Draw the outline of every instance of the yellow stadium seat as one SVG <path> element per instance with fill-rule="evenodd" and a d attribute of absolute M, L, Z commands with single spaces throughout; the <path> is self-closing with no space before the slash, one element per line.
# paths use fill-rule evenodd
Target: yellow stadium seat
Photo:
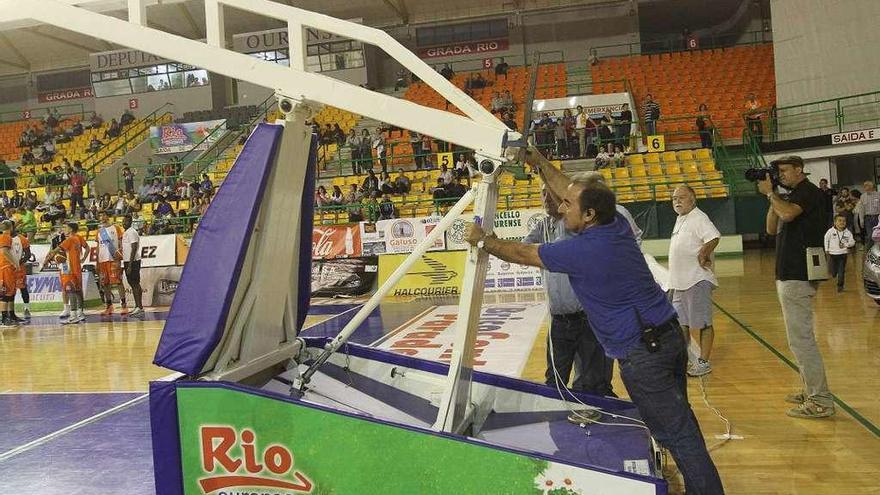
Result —
<path fill-rule="evenodd" d="M 688 161 L 693 161 L 694 159 L 694 153 L 690 150 L 684 150 L 677 152 L 677 158 L 678 160 L 683 162 Z"/>
<path fill-rule="evenodd" d="M 669 163 L 677 161 L 678 159 L 676 156 L 676 152 L 672 151 L 668 151 L 661 154 L 661 158 L 664 163 Z"/>
<path fill-rule="evenodd" d="M 631 154 L 626 156 L 625 160 L 627 165 L 638 165 L 644 163 L 644 158 L 642 154 Z"/>
<path fill-rule="evenodd" d="M 647 153 L 645 156 L 645 163 L 651 164 L 654 163 L 660 163 L 660 154 L 658 153 Z"/>
<path fill-rule="evenodd" d="M 699 160 L 710 159 L 711 157 L 711 150 L 706 148 L 703 148 L 696 150 L 696 159 Z"/>

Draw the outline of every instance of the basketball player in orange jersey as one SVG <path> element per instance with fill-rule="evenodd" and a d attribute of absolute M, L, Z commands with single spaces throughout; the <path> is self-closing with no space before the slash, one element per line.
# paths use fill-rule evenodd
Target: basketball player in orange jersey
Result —
<path fill-rule="evenodd" d="M 0 319 L 0 328 L 11 328 L 16 326 L 17 322 L 11 319 L 11 309 L 14 303 L 14 298 L 16 290 L 15 272 L 18 268 L 18 261 L 12 253 L 11 223 L 3 222 L 0 225 L 0 313 L 2 313 L 2 319 Z"/>
<path fill-rule="evenodd" d="M 71 311 L 69 318 L 63 321 L 62 324 L 71 324 L 85 321 L 82 276 L 82 263 L 88 255 L 89 249 L 87 242 L 78 233 L 78 223 L 72 222 L 65 226 L 65 240 L 58 245 L 58 247 L 48 253 L 46 262 L 52 259 L 63 259 L 58 264 L 62 291 L 67 295 Z"/>
<path fill-rule="evenodd" d="M 18 232 L 17 227 L 13 221 L 12 226 L 12 244 L 11 249 L 15 258 L 19 260 L 19 267 L 16 273 L 16 287 L 21 293 L 24 309 L 24 319 L 19 319 L 15 313 L 14 306 L 12 309 L 12 318 L 20 322 L 30 320 L 30 302 L 29 291 L 27 285 L 27 264 L 31 257 L 30 243 L 25 235 Z"/>
<path fill-rule="evenodd" d="M 97 232 L 98 254 L 97 272 L 107 307 L 101 315 L 109 315 L 113 313 L 113 306 L 112 289 L 118 290 L 122 308 L 122 315 L 128 314 L 125 291 L 122 282 L 122 242 L 124 231 L 120 226 L 111 223 L 109 215 L 105 212 L 101 212 L 98 217 L 101 224 Z"/>

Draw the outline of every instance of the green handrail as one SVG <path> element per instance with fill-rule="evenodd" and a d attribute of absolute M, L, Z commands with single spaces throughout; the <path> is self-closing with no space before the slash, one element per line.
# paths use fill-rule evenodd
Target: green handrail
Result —
<path fill-rule="evenodd" d="M 40 119 L 49 114 L 54 109 L 59 111 L 59 116 L 63 118 L 77 115 L 83 118 L 89 113 L 93 114 L 96 112 L 90 111 L 86 111 L 83 104 L 66 104 L 62 105 L 54 105 L 40 108 L 26 109 L 19 111 L 0 112 L 0 123 L 5 123 Z M 25 112 L 30 114 L 30 118 L 24 118 Z M 70 109 L 63 111 L 60 109 Z"/>
<path fill-rule="evenodd" d="M 880 126 L 880 90 L 852 95 L 785 106 L 771 108 L 770 115 L 765 124 L 768 128 L 765 138 L 768 142 L 819 136 L 842 132 L 855 131 Z"/>
<path fill-rule="evenodd" d="M 594 53 L 599 59 L 613 57 L 669 53 L 677 52 L 707 50 L 737 46 L 744 46 L 767 43 L 772 41 L 772 34 L 768 31 L 750 31 L 745 33 L 703 36 L 698 37 L 699 47 L 695 49 L 688 49 L 684 44 L 681 36 L 671 36 L 663 39 L 642 41 L 638 43 L 627 43 L 604 45 L 593 47 Z M 749 38 L 744 41 L 739 40 L 745 37 Z M 589 63 L 588 58 L 583 61 Z"/>
<path fill-rule="evenodd" d="M 106 144 L 99 150 L 86 157 L 82 162 L 83 168 L 87 176 L 89 181 L 93 180 L 97 174 L 95 170 L 98 166 L 104 163 L 108 158 L 112 159 L 116 152 L 124 148 L 128 152 L 128 145 L 140 136 L 144 131 L 148 133 L 151 125 L 159 122 L 174 114 L 170 112 L 164 112 L 161 116 L 157 117 L 158 113 L 167 107 L 174 105 L 170 102 L 162 105 L 142 119 L 122 130 L 122 134 Z M 121 138 L 124 141 L 116 145 L 111 151 L 105 151 L 119 141 Z M 100 158 L 97 157 L 103 154 Z"/>

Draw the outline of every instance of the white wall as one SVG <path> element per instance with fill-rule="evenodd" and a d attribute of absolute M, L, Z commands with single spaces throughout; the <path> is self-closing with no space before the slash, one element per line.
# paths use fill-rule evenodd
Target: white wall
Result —
<path fill-rule="evenodd" d="M 139 106 L 133 112 L 138 119 L 144 117 L 168 101 L 174 105 L 170 110 L 178 117 L 182 117 L 184 113 L 189 111 L 210 110 L 213 104 L 211 88 L 207 86 L 197 87 L 118 96 L 95 98 L 95 111 L 108 121 L 112 118 L 118 118 L 129 105 L 129 100 L 137 97 Z"/>
<path fill-rule="evenodd" d="M 880 56 L 877 51 L 880 44 L 880 0 L 771 0 L 778 105 L 782 106 L 880 90 Z"/>

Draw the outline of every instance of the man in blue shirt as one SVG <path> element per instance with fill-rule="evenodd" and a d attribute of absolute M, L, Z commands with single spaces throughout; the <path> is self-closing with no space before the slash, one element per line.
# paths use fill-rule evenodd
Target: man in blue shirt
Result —
<path fill-rule="evenodd" d="M 618 359 L 623 381 L 631 398 L 654 437 L 669 450 L 684 478 L 686 491 L 690 495 L 723 495 L 723 487 L 687 398 L 686 368 L 687 356 L 686 344 L 674 310 L 663 292 L 654 280 L 626 219 L 616 212 L 614 193 L 601 183 L 572 182 L 534 149 L 529 149 L 524 157 L 526 162 L 537 168 L 549 190 L 562 199 L 559 209 L 567 230 L 577 234 L 572 238 L 538 246 L 514 241 L 506 241 L 485 234 L 478 225 L 471 224 L 468 229 L 468 242 L 503 260 L 567 274 L 575 295 L 590 318 L 591 325 L 607 356 Z"/>

